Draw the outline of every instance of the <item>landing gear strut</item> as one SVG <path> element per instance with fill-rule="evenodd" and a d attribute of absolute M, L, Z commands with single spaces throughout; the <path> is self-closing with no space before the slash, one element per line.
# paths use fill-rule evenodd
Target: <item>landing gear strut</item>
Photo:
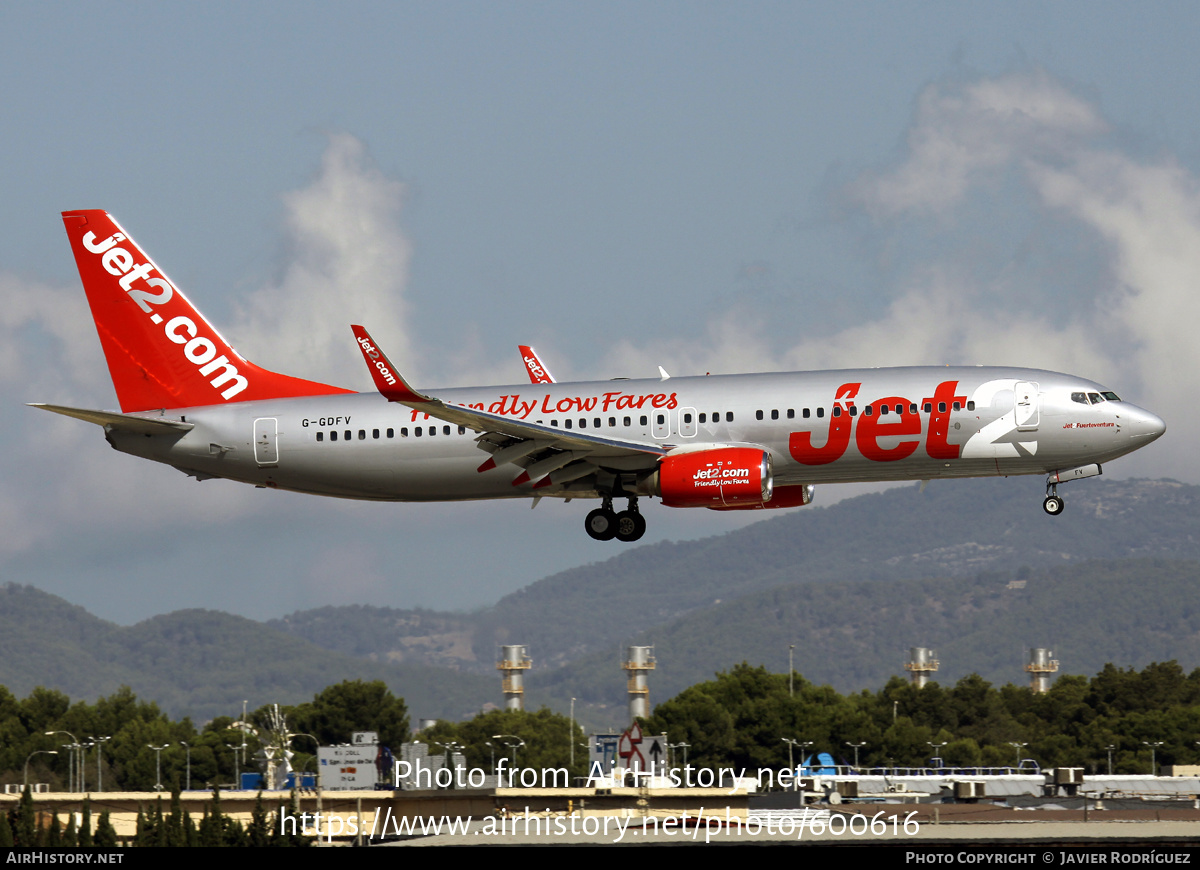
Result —
<path fill-rule="evenodd" d="M 1048 482 L 1046 491 L 1047 495 L 1043 502 L 1043 508 L 1046 513 L 1051 516 L 1058 516 L 1063 512 L 1065 505 L 1064 501 L 1057 493 L 1057 482 Z"/>
<path fill-rule="evenodd" d="M 644 535 L 647 525 L 645 520 L 638 510 L 636 497 L 629 497 L 629 509 L 617 513 L 613 511 L 611 495 L 603 498 L 601 507 L 589 512 L 585 520 L 585 529 L 588 535 L 596 540 L 605 541 L 615 538 L 623 542 L 634 542 Z"/>

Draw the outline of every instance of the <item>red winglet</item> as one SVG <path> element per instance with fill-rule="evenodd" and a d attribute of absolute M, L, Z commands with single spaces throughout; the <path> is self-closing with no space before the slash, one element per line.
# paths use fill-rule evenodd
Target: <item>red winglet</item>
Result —
<path fill-rule="evenodd" d="M 549 370 L 544 366 L 533 347 L 519 345 L 519 349 L 532 384 L 553 384 L 555 380 Z"/>
<path fill-rule="evenodd" d="M 375 343 L 365 328 L 359 325 L 352 325 L 352 329 L 378 391 L 391 401 L 424 403 L 432 400 L 413 389 L 398 372 L 383 352 Z"/>

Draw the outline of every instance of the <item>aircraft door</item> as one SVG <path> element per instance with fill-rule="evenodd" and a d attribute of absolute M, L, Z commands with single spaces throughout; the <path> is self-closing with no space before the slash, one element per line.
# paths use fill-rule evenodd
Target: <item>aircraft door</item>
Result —
<path fill-rule="evenodd" d="M 669 437 L 671 433 L 671 413 L 668 409 L 653 410 L 652 425 L 652 437 L 656 439 L 664 439 Z"/>
<path fill-rule="evenodd" d="M 1037 382 L 1017 382 L 1014 387 L 1016 423 L 1019 431 L 1036 431 L 1039 425 L 1040 417 L 1040 399 Z"/>
<path fill-rule="evenodd" d="M 277 418 L 259 418 L 254 421 L 254 452 L 256 461 L 259 466 L 273 466 L 278 464 L 278 443 Z"/>
<path fill-rule="evenodd" d="M 679 434 L 683 437 L 693 437 L 697 434 L 696 413 L 696 408 L 681 408 L 678 412 L 678 424 Z"/>

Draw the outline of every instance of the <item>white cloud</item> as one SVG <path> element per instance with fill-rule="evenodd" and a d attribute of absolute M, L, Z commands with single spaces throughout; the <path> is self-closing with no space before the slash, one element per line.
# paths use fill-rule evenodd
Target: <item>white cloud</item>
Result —
<path fill-rule="evenodd" d="M 371 388 L 349 326 L 353 322 L 365 325 L 401 369 L 407 372 L 413 358 L 404 293 L 412 248 L 399 223 L 405 186 L 385 176 L 372 160 L 364 144 L 351 135 L 331 135 L 319 173 L 310 186 L 284 196 L 288 259 L 278 282 L 252 293 L 230 333 L 237 336 L 238 351 L 262 365 L 290 374 L 349 387 Z"/>

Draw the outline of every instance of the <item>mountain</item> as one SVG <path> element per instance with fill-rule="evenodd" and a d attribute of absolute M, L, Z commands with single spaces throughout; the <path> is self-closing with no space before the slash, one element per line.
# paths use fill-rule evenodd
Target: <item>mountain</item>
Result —
<path fill-rule="evenodd" d="M 188 715 L 200 720 L 239 713 L 245 698 L 255 707 L 267 703 L 293 704 L 309 700 L 324 687 L 348 679 L 385 680 L 394 693 L 406 698 L 413 717 L 460 717 L 477 709 L 494 681 L 466 674 L 456 677 L 422 664 L 400 665 L 372 661 L 326 650 L 308 641 L 245 618 L 208 610 L 182 610 L 121 628 L 61 599 L 29 586 L 0 585 L 0 682 L 20 698 L 38 685 L 60 690 L 75 700 L 93 700 L 129 685 L 140 698 L 154 701 L 173 717 Z"/>
<path fill-rule="evenodd" d="M 525 643 L 535 663 L 526 680 L 526 703 L 565 709 L 572 696 L 588 704 L 581 719 L 619 724 L 624 714 L 623 646 L 635 642 L 655 645 L 659 664 L 650 681 L 656 701 L 745 660 L 783 672 L 792 643 L 798 672 L 844 691 L 877 687 L 899 672 L 909 646 L 933 646 L 943 658 L 942 682 L 976 671 L 991 681 L 1019 681 L 1026 646 L 1049 646 L 1061 656 L 1065 672 L 1093 673 L 1107 662 L 1138 666 L 1173 657 L 1194 668 L 1200 652 L 1200 488 L 1168 480 L 1088 481 L 1064 489 L 1069 507 L 1060 518 L 1041 512 L 1041 481 L 976 480 L 935 482 L 783 513 L 718 537 L 624 548 L 611 559 L 554 574 L 471 614 L 356 606 L 319 608 L 263 623 L 212 611 L 179 611 L 124 628 L 30 587 L 0 586 L 0 681 L 20 696 L 40 684 L 89 700 L 127 685 L 173 714 L 203 718 L 239 710 L 241 702 L 293 704 L 342 679 L 381 679 L 407 701 L 413 718 L 459 718 L 501 698 L 494 663 L 498 643 Z"/>

